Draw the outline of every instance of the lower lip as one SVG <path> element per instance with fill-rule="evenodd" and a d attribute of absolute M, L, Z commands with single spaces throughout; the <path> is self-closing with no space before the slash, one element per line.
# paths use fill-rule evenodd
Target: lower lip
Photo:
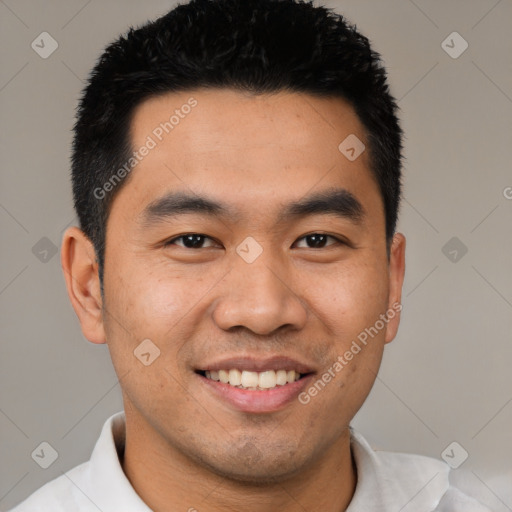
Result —
<path fill-rule="evenodd" d="M 241 389 L 222 382 L 209 379 L 201 375 L 197 374 L 204 384 L 218 396 L 239 411 L 249 413 L 270 413 L 280 410 L 293 401 L 308 384 L 314 375 L 310 374 L 294 382 L 266 390 L 251 390 Z"/>

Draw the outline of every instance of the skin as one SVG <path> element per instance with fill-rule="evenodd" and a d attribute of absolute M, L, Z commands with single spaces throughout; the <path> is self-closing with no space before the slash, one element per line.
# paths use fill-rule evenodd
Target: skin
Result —
<path fill-rule="evenodd" d="M 98 268 L 92 244 L 77 227 L 69 228 L 63 238 L 62 261 L 68 292 L 86 338 L 94 343 L 107 343 L 122 389 L 127 425 L 123 470 L 140 496 L 153 510 L 254 511 L 345 510 L 353 495 L 358 477 L 351 457 L 348 425 L 365 400 L 375 380 L 385 345 L 397 335 L 399 313 L 306 406 L 295 400 L 272 413 L 243 413 L 215 396 L 193 371 L 202 365 L 229 356 L 289 356 L 312 365 L 318 378 L 347 350 L 360 333 L 400 300 L 404 273 L 405 238 L 396 233 L 387 258 L 383 201 L 371 171 L 368 150 L 351 163 L 337 148 L 350 133 L 365 141 L 365 130 L 351 107 L 341 99 L 316 97 L 295 93 L 256 95 L 228 90 L 195 90 L 148 99 L 137 108 L 131 126 L 133 147 L 138 149 L 157 126 L 192 96 L 199 104 L 138 164 L 113 200 L 107 226 L 103 299 L 100 293 Z M 240 218 L 217 218 L 203 214 L 184 214 L 146 227 L 140 220 L 144 207 L 165 193 L 177 190 L 196 193 L 228 204 Z M 360 223 L 331 215 L 319 214 L 277 222 L 284 205 L 315 192 L 334 188 L 348 189 L 362 205 L 365 213 Z M 160 356 L 146 367 L 134 355 L 135 348 L 147 337 L 160 348 Z M 236 253 L 236 247 L 250 235 L 264 250 L 250 265 Z M 162 243 L 188 233 L 207 234 L 203 249 L 185 248 L 182 238 L 165 247 Z M 328 239 L 326 247 L 311 247 L 304 236 L 315 233 L 326 233 L 348 243 Z"/>

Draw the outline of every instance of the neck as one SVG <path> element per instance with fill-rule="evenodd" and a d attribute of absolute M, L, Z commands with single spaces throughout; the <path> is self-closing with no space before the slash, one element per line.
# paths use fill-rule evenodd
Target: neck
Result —
<path fill-rule="evenodd" d="M 261 483 L 238 482 L 215 473 L 205 466 L 197 463 L 164 441 L 147 423 L 139 421 L 127 413 L 126 440 L 124 455 L 122 462 L 123 471 L 142 500 L 155 512 L 169 512 L 174 509 L 195 512 L 220 512 L 246 510 L 252 512 L 303 512 L 307 510 L 321 510 L 325 512 L 344 512 L 353 497 L 356 484 L 356 470 L 350 449 L 350 435 L 348 429 L 328 451 L 316 461 L 284 481 Z"/>

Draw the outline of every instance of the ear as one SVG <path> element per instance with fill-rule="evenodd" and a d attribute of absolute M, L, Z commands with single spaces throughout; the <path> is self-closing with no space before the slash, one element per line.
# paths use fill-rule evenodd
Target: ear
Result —
<path fill-rule="evenodd" d="M 386 330 L 385 342 L 388 343 L 394 339 L 397 333 L 400 321 L 402 287 L 403 285 L 405 269 L 405 256 L 406 238 L 400 233 L 396 233 L 393 238 L 390 250 L 389 263 L 389 285 L 388 312 L 387 314 L 389 319 Z"/>
<path fill-rule="evenodd" d="M 87 236 L 78 227 L 69 227 L 64 234 L 61 252 L 61 263 L 64 274 L 68 295 L 80 322 L 83 334 L 91 342 L 100 344 L 106 342 L 103 323 L 102 306 L 102 301 L 97 261 L 93 245 Z"/>

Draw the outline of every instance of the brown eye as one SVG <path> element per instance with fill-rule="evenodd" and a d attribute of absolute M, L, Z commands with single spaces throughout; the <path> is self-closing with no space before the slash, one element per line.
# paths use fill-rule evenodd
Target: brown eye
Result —
<path fill-rule="evenodd" d="M 194 249 L 199 249 L 207 247 L 213 247 L 214 245 L 213 240 L 205 235 L 199 234 L 185 234 L 187 235 L 182 235 L 166 242 L 164 246 L 177 245 L 185 248 Z M 206 240 L 207 241 L 211 242 L 210 245 L 205 245 Z"/>
<path fill-rule="evenodd" d="M 330 235 L 319 233 L 314 233 L 300 238 L 298 242 L 305 241 L 307 245 L 305 248 L 323 248 L 327 246 L 333 245 L 333 243 L 328 244 L 327 241 L 330 239 L 334 240 L 334 243 L 342 243 L 341 241 L 334 237 Z"/>

